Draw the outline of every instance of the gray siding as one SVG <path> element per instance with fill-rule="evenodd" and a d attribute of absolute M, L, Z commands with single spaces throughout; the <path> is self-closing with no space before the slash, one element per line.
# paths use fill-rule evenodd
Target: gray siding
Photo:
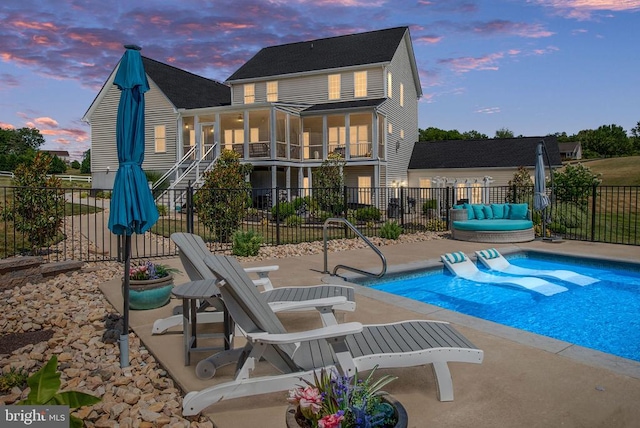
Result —
<path fill-rule="evenodd" d="M 166 171 L 176 162 L 177 134 L 177 114 L 172 105 L 154 83 L 150 80 L 150 90 L 145 95 L 145 159 L 143 165 L 143 170 Z M 116 132 L 117 112 L 120 95 L 120 91 L 108 81 L 109 88 L 104 87 L 107 92 L 89 119 L 91 127 L 91 167 L 94 178 L 92 187 L 97 189 L 112 188 L 118 165 L 116 142 Z M 155 153 L 154 130 L 155 125 L 166 125 L 166 153 Z M 107 174 L 107 166 L 110 170 Z"/>
<path fill-rule="evenodd" d="M 348 101 L 354 99 L 354 85 L 353 70 L 348 71 L 325 73 L 277 79 L 271 78 L 255 82 L 255 103 L 261 103 L 266 102 L 266 82 L 278 80 L 278 101 L 282 102 L 308 104 L 312 105 L 330 102 L 328 98 L 328 74 L 341 74 L 341 99 L 330 101 Z M 384 74 L 381 66 L 371 68 L 367 68 L 367 98 L 384 98 Z M 243 84 L 232 85 L 232 105 L 244 104 L 244 89 Z"/>
<path fill-rule="evenodd" d="M 387 144 L 388 164 L 386 174 L 386 182 L 380 183 L 388 186 L 393 181 L 403 182 L 407 180 L 407 169 L 415 142 L 419 140 L 418 127 L 418 89 L 413 78 L 409 53 L 405 39 L 403 39 L 388 69 L 392 74 L 392 97 L 385 102 L 383 112 L 387 117 L 387 122 L 392 124 L 392 134 L 388 133 L 387 126 Z M 400 83 L 404 84 L 404 107 L 400 106 Z M 404 131 L 404 139 L 400 138 L 401 129 Z M 386 85 L 386 74 L 384 80 Z M 400 143 L 397 147 L 398 140 Z"/>
<path fill-rule="evenodd" d="M 490 168 L 482 169 L 478 168 L 476 169 L 441 169 L 409 170 L 409 187 L 418 187 L 420 178 L 426 178 L 431 179 L 438 177 L 454 180 L 456 179 L 460 181 L 468 180 L 472 181 L 481 180 L 486 176 L 491 177 L 493 181 L 492 186 L 507 186 L 509 181 L 513 179 L 514 175 L 517 171 L 517 168 Z M 529 169 L 530 174 L 533 178 L 534 169 Z"/>

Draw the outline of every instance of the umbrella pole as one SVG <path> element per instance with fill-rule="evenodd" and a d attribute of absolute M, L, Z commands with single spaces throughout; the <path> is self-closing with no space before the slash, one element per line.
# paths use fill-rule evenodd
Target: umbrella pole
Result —
<path fill-rule="evenodd" d="M 129 366 L 129 338 L 128 334 L 129 326 L 129 301 L 130 279 L 131 247 L 131 235 L 125 235 L 124 250 L 124 257 L 125 261 L 124 266 L 123 297 L 124 304 L 123 305 L 123 330 L 120 336 L 120 367 L 124 368 Z"/>

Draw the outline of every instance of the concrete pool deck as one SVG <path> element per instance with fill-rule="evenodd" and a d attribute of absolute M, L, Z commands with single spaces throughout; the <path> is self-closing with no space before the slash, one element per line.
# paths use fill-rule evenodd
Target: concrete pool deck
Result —
<path fill-rule="evenodd" d="M 637 426 L 640 419 L 640 363 L 635 362 L 463 315 L 450 311 L 362 287 L 356 286 L 357 310 L 352 313 L 340 314 L 341 320 L 375 323 L 412 319 L 432 319 L 449 321 L 486 354 L 482 365 L 450 363 L 456 401 L 444 403 L 437 401 L 432 371 L 427 367 L 386 370 L 380 372 L 399 377 L 385 388 L 402 402 L 409 414 L 409 426 L 490 427 L 628 427 Z M 196 378 L 194 368 L 198 360 L 207 356 L 207 352 L 194 354 L 190 366 L 184 366 L 182 334 L 151 335 L 153 320 L 169 315 L 173 304 L 156 310 L 130 312 L 131 327 L 185 392 L 197 390 L 233 379 L 234 366 L 223 367 L 209 382 Z M 225 401 L 210 407 L 205 412 L 217 427 L 283 427 L 287 392 L 283 392 Z M 442 252 L 463 251 L 469 254 L 492 245 L 445 239 L 381 247 L 392 270 L 399 266 L 416 266 L 428 260 L 437 260 Z M 535 241 L 530 243 L 495 245 L 500 251 L 523 249 L 640 262 L 640 247 L 569 241 L 558 243 Z M 310 255 L 245 264 L 251 266 L 278 264 L 281 269 L 271 274 L 275 286 L 316 284 L 333 280 L 322 274 L 323 255 Z M 380 270 L 379 261 L 369 248 L 329 254 L 329 269 L 338 263 L 376 271 Z M 284 324 L 293 331 L 321 326 L 319 318 L 312 314 L 281 314 Z M 101 288 L 116 308 L 122 308 L 118 282 L 104 284 Z M 272 373 L 267 364 L 259 364 L 259 373 Z M 170 264 L 180 267 L 179 259 L 171 259 Z M 186 282 L 188 278 L 181 276 L 176 283 Z"/>

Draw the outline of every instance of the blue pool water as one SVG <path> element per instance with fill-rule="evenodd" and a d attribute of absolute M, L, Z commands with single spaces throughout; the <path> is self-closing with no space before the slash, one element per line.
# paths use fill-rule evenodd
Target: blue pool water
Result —
<path fill-rule="evenodd" d="M 506 258 L 514 265 L 534 269 L 561 269 L 570 270 L 599 279 L 596 283 L 584 287 L 554 279 L 549 281 L 567 287 L 568 291 L 549 296 L 507 285 L 480 284 L 454 277 L 446 269 L 408 275 L 365 284 L 373 288 L 495 322 L 630 359 L 640 361 L 640 269 L 632 269 L 631 265 L 609 266 L 605 263 L 589 262 L 583 259 L 555 258 L 529 253 Z"/>

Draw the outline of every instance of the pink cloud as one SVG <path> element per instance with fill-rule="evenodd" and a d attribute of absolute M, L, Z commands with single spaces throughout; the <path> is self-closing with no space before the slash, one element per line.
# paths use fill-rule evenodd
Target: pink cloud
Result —
<path fill-rule="evenodd" d="M 475 24 L 473 27 L 473 32 L 480 34 L 490 35 L 497 34 L 506 34 L 529 38 L 542 38 L 552 36 L 554 33 L 545 29 L 541 24 L 535 24 L 521 23 L 503 20 L 494 20 L 488 22 Z"/>
<path fill-rule="evenodd" d="M 504 57 L 504 53 L 495 53 L 491 54 L 478 57 L 464 57 L 444 59 L 438 61 L 438 63 L 443 64 L 448 66 L 457 73 L 465 73 L 474 70 L 490 70 L 494 71 L 499 69 L 499 68 L 495 61 Z"/>
<path fill-rule="evenodd" d="M 426 36 L 421 36 L 414 39 L 414 42 L 418 44 L 420 43 L 435 44 L 436 44 L 443 40 L 443 36 L 429 35 L 424 35 Z"/>
<path fill-rule="evenodd" d="M 532 0 L 541 5 L 554 9 L 561 15 L 578 20 L 587 20 L 591 18 L 593 12 L 600 12 L 609 11 L 620 12 L 629 11 L 634 12 L 640 10 L 640 0 Z"/>
<path fill-rule="evenodd" d="M 7 129 L 16 129 L 14 125 L 9 123 L 0 122 L 0 128 Z"/>
<path fill-rule="evenodd" d="M 57 128 L 59 123 L 55 120 L 49 117 L 40 117 L 35 119 L 34 118 L 35 123 L 40 126 L 44 126 L 52 128 Z"/>

